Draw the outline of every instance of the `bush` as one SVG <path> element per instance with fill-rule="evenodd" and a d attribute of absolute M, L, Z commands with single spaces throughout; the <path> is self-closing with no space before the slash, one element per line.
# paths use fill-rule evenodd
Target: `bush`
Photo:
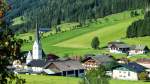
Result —
<path fill-rule="evenodd" d="M 148 74 L 145 72 L 141 72 L 139 75 L 139 79 L 142 80 L 147 80 L 148 78 Z"/>

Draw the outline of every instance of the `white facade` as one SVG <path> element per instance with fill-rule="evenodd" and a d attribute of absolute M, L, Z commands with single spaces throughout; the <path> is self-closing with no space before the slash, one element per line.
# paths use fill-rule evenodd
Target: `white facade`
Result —
<path fill-rule="evenodd" d="M 41 44 L 37 42 L 39 41 L 35 41 L 34 43 L 32 52 L 33 54 L 32 53 L 33 59 L 37 60 L 38 59 L 42 59 L 42 49 L 40 45 Z"/>
<path fill-rule="evenodd" d="M 111 49 L 113 48 L 109 48 L 109 51 L 112 53 L 121 53 L 123 52 L 118 50 L 120 49 L 115 48 Z"/>
<path fill-rule="evenodd" d="M 146 53 L 142 50 L 130 50 L 129 53 L 129 55 L 134 55 L 142 54 Z"/>
<path fill-rule="evenodd" d="M 32 67 L 32 71 L 35 72 L 42 72 L 43 70 L 43 68 L 41 67 Z"/>
<path fill-rule="evenodd" d="M 127 71 L 117 70 L 113 70 L 113 78 L 116 79 L 129 80 L 138 80 L 138 74 L 135 72 L 131 71 Z"/>

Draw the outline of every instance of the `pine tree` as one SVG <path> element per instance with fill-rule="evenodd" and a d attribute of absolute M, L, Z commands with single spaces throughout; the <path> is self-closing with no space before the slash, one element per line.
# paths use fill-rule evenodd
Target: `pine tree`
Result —
<path fill-rule="evenodd" d="M 99 43 L 100 45 L 99 38 L 97 37 L 95 37 L 92 39 L 91 46 L 93 49 L 99 49 Z"/>

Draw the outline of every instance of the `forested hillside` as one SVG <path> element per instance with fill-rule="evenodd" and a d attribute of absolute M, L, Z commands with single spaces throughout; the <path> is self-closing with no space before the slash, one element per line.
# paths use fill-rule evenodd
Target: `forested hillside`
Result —
<path fill-rule="evenodd" d="M 131 25 L 128 27 L 127 34 L 126 36 L 129 38 L 140 37 L 146 36 L 150 36 L 150 0 L 149 0 L 146 7 L 145 16 L 143 20 L 139 20 L 135 22 Z"/>
<path fill-rule="evenodd" d="M 131 38 L 136 37 L 150 36 L 150 12 L 146 13 L 146 14 L 144 18 L 144 20 L 140 20 L 135 22 L 130 26 L 129 27 L 127 31 L 127 37 Z"/>
<path fill-rule="evenodd" d="M 147 0 L 107 0 L 7 0 L 11 2 L 13 11 L 7 15 L 7 18 L 12 19 L 16 18 L 21 16 L 21 20 L 25 20 L 23 24 L 15 25 L 13 25 L 13 28 L 17 30 L 26 31 L 31 30 L 29 29 L 34 28 L 34 25 L 37 19 L 39 26 L 41 27 L 50 27 L 61 23 L 62 22 L 78 22 L 82 24 L 80 25 L 84 25 L 85 24 L 85 20 L 90 19 L 95 19 L 101 17 L 103 17 L 107 15 L 120 12 L 126 10 L 136 9 L 140 8 L 144 8 L 145 5 Z"/>

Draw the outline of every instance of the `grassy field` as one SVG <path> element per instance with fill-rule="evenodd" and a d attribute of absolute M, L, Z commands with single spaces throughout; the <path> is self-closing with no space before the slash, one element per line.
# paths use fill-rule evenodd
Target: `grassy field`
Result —
<path fill-rule="evenodd" d="M 64 47 L 79 48 L 91 48 L 90 43 L 91 45 L 92 38 L 95 38 L 93 37 L 98 36 L 100 39 L 101 45 L 102 47 L 106 46 L 108 42 L 117 40 L 121 40 L 120 39 L 125 37 L 126 35 L 126 30 L 131 23 L 138 19 L 138 18 L 131 18 L 129 19 L 125 19 L 124 21 L 120 21 L 119 23 L 113 25 L 109 25 L 105 27 L 99 28 L 99 29 L 92 32 L 87 33 L 83 35 L 81 35 L 79 36 L 66 41 L 56 44 L 56 46 Z M 140 18 L 142 17 L 138 17 Z"/>
<path fill-rule="evenodd" d="M 21 79 L 22 78 L 26 80 L 26 84 L 78 84 L 80 80 L 79 78 L 67 77 L 62 77 L 52 76 L 48 76 L 34 75 L 21 75 Z"/>
<path fill-rule="evenodd" d="M 92 53 L 97 54 L 108 53 L 108 51 L 106 50 L 93 50 L 90 46 L 91 39 L 95 36 L 98 36 L 100 39 L 100 47 L 102 47 L 106 46 L 107 42 L 116 40 L 120 40 L 130 44 L 144 44 L 150 46 L 149 42 L 150 42 L 149 37 L 138 38 L 128 39 L 124 38 L 125 36 L 126 30 L 129 25 L 136 20 L 141 19 L 143 19 L 143 15 L 139 15 L 141 16 L 131 18 L 130 15 L 130 11 L 126 11 L 124 12 L 110 15 L 103 18 L 100 18 L 95 21 L 88 24 L 88 26 L 78 28 L 74 30 L 68 30 L 74 26 L 78 25 L 78 23 L 65 23 L 61 24 L 61 28 L 62 27 L 68 31 L 56 34 L 51 35 L 50 32 L 49 32 L 45 34 L 44 38 L 41 39 L 42 43 L 42 46 L 44 50 L 47 54 L 50 53 L 51 53 L 55 54 L 59 56 L 63 56 L 70 55 L 70 56 L 74 55 L 78 55 L 80 56 L 86 54 L 90 54 Z M 28 51 L 32 49 L 33 42 L 29 42 L 31 43 L 24 43 L 24 45 L 22 47 L 22 51 Z M 28 39 L 30 35 L 31 36 L 35 36 L 33 32 L 30 33 L 24 34 L 19 35 L 18 38 L 23 38 Z M 113 55 L 117 58 L 124 57 L 127 55 L 114 54 L 116 55 Z M 66 29 L 65 27 L 66 25 Z M 34 41 L 34 38 L 33 39 Z"/>
<path fill-rule="evenodd" d="M 79 84 L 79 82 L 81 79 L 80 78 L 68 77 L 64 77 L 52 76 L 48 76 L 34 75 L 21 75 L 21 79 L 22 78 L 26 79 L 26 84 Z M 110 79 L 109 84 L 150 84 L 150 82 L 137 81 L 133 81 L 119 80 L 111 80 Z"/>

